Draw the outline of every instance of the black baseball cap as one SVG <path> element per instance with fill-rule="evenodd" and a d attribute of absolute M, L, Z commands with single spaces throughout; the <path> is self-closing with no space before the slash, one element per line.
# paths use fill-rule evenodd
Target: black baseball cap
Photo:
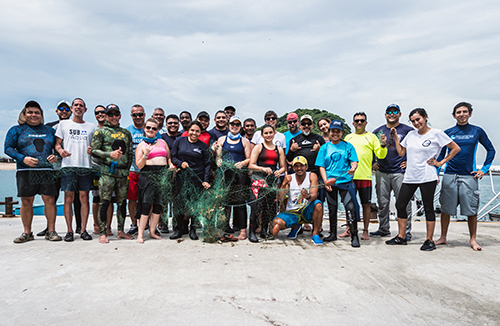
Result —
<path fill-rule="evenodd" d="M 106 106 L 106 112 L 104 113 L 107 113 L 112 111 L 116 111 L 120 113 L 121 113 L 120 109 L 119 108 L 116 104 L 110 104 Z"/>
<path fill-rule="evenodd" d="M 205 111 L 202 111 L 198 113 L 197 118 L 197 119 L 204 116 L 205 118 L 206 116 L 209 120 L 210 118 L 209 114 Z"/>

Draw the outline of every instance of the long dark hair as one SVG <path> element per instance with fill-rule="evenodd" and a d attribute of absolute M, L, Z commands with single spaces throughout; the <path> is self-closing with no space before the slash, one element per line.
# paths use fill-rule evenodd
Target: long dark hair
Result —
<path fill-rule="evenodd" d="M 200 129 L 200 131 L 203 131 L 203 128 L 200 122 L 196 120 L 195 120 L 191 122 L 188 127 L 188 131 L 193 125 L 197 125 Z"/>

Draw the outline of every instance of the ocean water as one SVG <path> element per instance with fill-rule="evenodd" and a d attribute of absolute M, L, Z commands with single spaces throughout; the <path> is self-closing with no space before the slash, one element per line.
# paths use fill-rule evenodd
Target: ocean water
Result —
<path fill-rule="evenodd" d="M 14 200 L 18 200 L 20 206 L 20 198 L 16 197 L 17 193 L 16 181 L 15 177 L 16 171 L 14 170 L 0 170 L 0 201 L 4 201 L 5 197 L 14 197 Z M 491 180 L 489 175 L 486 175 L 479 183 L 481 195 L 480 196 L 480 207 L 482 208 L 494 195 L 491 184 Z M 500 192 L 500 176 L 496 175 L 497 176 L 493 176 L 493 186 L 496 192 L 496 193 Z M 35 196 L 35 204 L 44 204 L 40 196 Z M 492 212 L 500 214 L 500 206 Z M 63 202 L 63 196 L 59 196 L 58 202 L 61 203 Z M 4 212 L 5 207 L 2 205 L 0 208 L 0 212 Z M 496 203 L 500 203 L 500 198 L 496 199 Z M 376 203 L 376 199 L 374 197 L 372 202 Z M 416 196 L 420 197 L 418 191 Z M 375 191 L 373 191 L 374 195 L 375 196 Z"/>

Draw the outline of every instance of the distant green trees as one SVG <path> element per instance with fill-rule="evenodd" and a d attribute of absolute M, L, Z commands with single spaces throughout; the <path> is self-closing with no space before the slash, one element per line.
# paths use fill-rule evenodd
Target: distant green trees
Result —
<path fill-rule="evenodd" d="M 317 128 L 317 123 L 321 118 L 325 117 L 331 120 L 339 119 L 344 122 L 344 136 L 351 133 L 351 129 L 349 125 L 345 123 L 345 119 L 336 114 L 330 112 L 325 110 L 315 109 L 303 109 L 299 108 L 295 110 L 287 113 L 278 118 L 276 130 L 282 133 L 288 131 L 287 120 L 286 122 L 286 117 L 289 113 L 294 112 L 300 117 L 308 113 L 312 118 L 314 123 L 314 127 L 313 132 L 318 133 L 316 134 L 321 134 L 321 131 Z"/>

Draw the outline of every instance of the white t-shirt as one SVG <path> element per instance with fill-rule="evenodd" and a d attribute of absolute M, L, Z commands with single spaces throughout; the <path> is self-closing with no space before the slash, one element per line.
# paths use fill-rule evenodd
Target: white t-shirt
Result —
<path fill-rule="evenodd" d="M 74 167 L 91 168 L 91 156 L 87 154 L 87 147 L 91 145 L 91 140 L 95 130 L 96 130 L 96 126 L 92 123 L 87 122 L 81 123 L 76 123 L 72 120 L 65 120 L 60 122 L 55 134 L 59 138 L 63 139 L 62 147 L 71 154 L 71 155 L 62 159 L 62 168 L 69 167 Z"/>
<path fill-rule="evenodd" d="M 432 158 L 437 158 L 442 148 L 452 142 L 451 138 L 441 130 L 435 129 L 430 129 L 426 134 L 420 135 L 417 130 L 410 131 L 402 141 L 400 145 L 406 148 L 407 156 L 407 166 L 403 182 L 411 184 L 420 184 L 437 180 L 438 178 L 436 167 L 428 164 L 427 161 Z"/>
<path fill-rule="evenodd" d="M 286 140 L 285 135 L 279 132 L 276 132 L 273 139 L 273 144 L 284 149 L 286 148 Z M 260 130 L 255 132 L 251 142 L 257 145 L 263 143 L 264 143 L 264 139 L 261 135 L 261 131 Z"/>

